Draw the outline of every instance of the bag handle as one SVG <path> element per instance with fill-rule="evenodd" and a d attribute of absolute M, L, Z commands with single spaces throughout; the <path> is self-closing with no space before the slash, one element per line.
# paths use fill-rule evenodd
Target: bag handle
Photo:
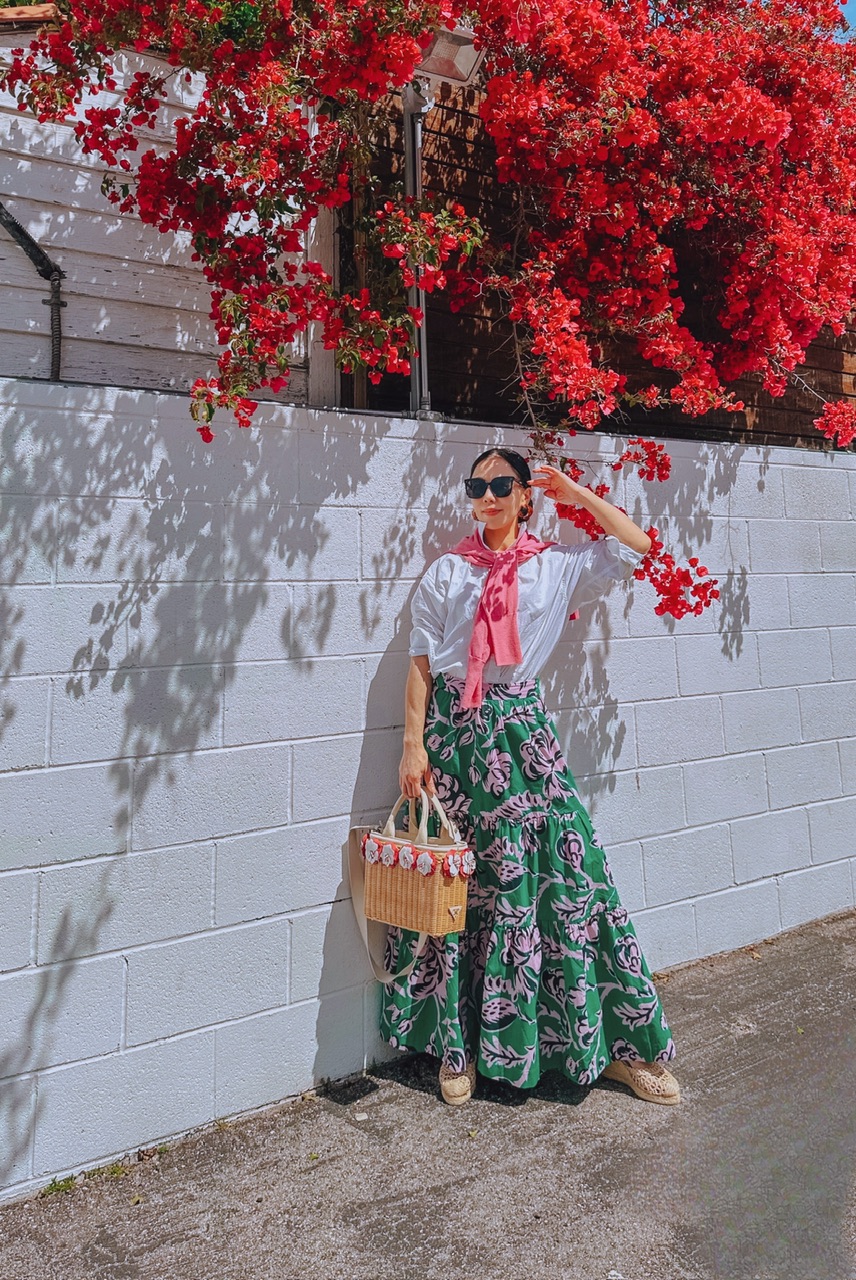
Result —
<path fill-rule="evenodd" d="M 419 843 L 427 843 L 428 798 L 426 792 L 422 790 L 420 796 L 422 803 L 422 808 L 418 826 L 415 821 L 416 811 L 416 802 L 415 798 L 409 798 L 409 812 L 408 834 L 411 839 Z M 395 817 L 403 802 L 409 797 L 402 792 L 395 803 L 381 832 L 383 836 L 389 839 L 395 838 Z"/>
<path fill-rule="evenodd" d="M 386 985 L 406 977 L 411 973 L 423 952 L 429 935 L 424 932 L 419 934 L 415 953 L 409 963 L 396 973 L 392 973 L 374 956 L 369 939 L 369 922 L 365 914 L 365 871 L 360 846 L 363 835 L 372 829 L 369 827 L 352 827 L 349 833 L 348 844 L 349 874 L 352 904 L 358 927 L 364 943 L 373 972 L 378 981 Z"/>
<path fill-rule="evenodd" d="M 417 843 L 427 843 L 427 826 L 429 809 L 433 808 L 440 819 L 441 829 L 447 832 L 453 843 L 459 844 L 463 843 L 458 829 L 447 815 L 436 794 L 430 794 L 422 787 L 420 794 L 422 809 L 417 832 L 413 832 L 416 800 L 409 798 L 409 837 Z M 395 837 L 394 819 L 402 803 L 407 797 L 403 792 L 395 803 L 381 832 L 384 837 L 391 839 Z"/>
<path fill-rule="evenodd" d="M 453 843 L 460 844 L 464 843 L 459 830 L 453 821 L 449 818 L 436 793 L 431 793 L 428 797 L 440 820 L 443 828 L 448 832 L 452 839 Z"/>

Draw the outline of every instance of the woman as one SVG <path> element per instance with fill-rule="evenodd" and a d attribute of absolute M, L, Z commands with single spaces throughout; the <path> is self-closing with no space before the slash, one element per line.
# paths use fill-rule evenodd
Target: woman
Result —
<path fill-rule="evenodd" d="M 650 539 L 630 518 L 550 466 L 538 467 L 533 478 L 525 459 L 509 449 L 491 449 L 477 459 L 465 484 L 479 531 L 430 565 L 415 592 L 400 778 L 402 793 L 415 798 L 423 787 L 436 792 L 477 856 L 464 933 L 431 939 L 410 975 L 385 988 L 380 1031 L 392 1046 L 426 1052 L 439 1058 L 442 1097 L 454 1105 L 469 1100 L 478 1071 L 524 1089 L 536 1085 L 542 1069 L 557 1068 L 579 1084 L 592 1084 L 600 1075 L 625 1083 L 641 1098 L 670 1105 L 681 1100 L 677 1082 L 662 1064 L 674 1058 L 673 1044 L 652 979 L 542 702 L 538 673 L 557 643 L 570 610 L 602 595 L 613 581 L 629 577 L 650 546 Z M 584 547 L 542 543 L 526 530 L 535 487 L 553 500 L 587 507 L 609 536 Z M 402 969 L 416 946 L 416 934 L 391 929 L 387 967 Z"/>

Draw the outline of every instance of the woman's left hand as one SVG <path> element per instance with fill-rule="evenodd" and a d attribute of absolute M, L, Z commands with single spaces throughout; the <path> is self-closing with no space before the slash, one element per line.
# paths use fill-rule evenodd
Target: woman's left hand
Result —
<path fill-rule="evenodd" d="M 579 504 L 580 494 L 586 492 L 574 481 L 557 468 L 544 464 L 535 469 L 532 476 L 531 485 L 542 490 L 546 496 L 556 502 L 571 504 Z"/>

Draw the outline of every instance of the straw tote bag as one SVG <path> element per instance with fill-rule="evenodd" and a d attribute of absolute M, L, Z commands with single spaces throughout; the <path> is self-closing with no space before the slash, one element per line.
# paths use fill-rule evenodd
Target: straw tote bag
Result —
<path fill-rule="evenodd" d="M 353 905 L 375 974 L 383 983 L 407 976 L 411 972 L 429 936 L 440 937 L 464 930 L 466 918 L 467 883 L 475 870 L 475 858 L 436 796 L 429 796 L 423 788 L 420 795 L 421 813 L 417 824 L 415 799 L 410 801 L 408 831 L 395 830 L 395 817 L 406 796 L 400 795 L 382 829 L 352 827 L 349 842 L 350 873 Z M 406 968 L 392 975 L 376 962 L 369 945 L 367 921 L 375 921 L 420 933 L 416 954 Z M 440 820 L 440 835 L 428 836 L 428 817 L 432 808 Z"/>

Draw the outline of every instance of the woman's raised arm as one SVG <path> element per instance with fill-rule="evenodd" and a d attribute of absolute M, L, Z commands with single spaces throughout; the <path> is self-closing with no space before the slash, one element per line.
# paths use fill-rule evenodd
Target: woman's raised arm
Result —
<path fill-rule="evenodd" d="M 556 468 L 543 464 L 533 473 L 532 486 L 541 489 L 546 496 L 557 502 L 584 507 L 592 514 L 607 535 L 611 535 L 641 554 L 647 554 L 651 547 L 651 539 L 641 528 L 622 511 L 574 481 Z"/>

